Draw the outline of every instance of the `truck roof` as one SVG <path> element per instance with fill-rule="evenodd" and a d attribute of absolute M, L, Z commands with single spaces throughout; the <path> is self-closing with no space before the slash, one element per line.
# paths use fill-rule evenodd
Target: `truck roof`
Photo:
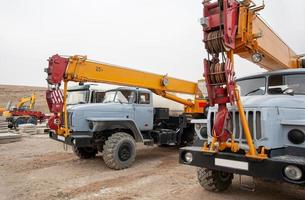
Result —
<path fill-rule="evenodd" d="M 86 90 L 90 90 L 89 89 L 97 91 L 105 91 L 105 89 L 104 89 L 100 86 L 96 84 L 86 84 L 82 85 L 76 85 L 70 86 L 68 87 L 68 91 Z"/>
<path fill-rule="evenodd" d="M 142 88 L 132 87 L 119 87 L 112 89 L 106 91 L 124 90 L 136 90 L 146 92 L 152 92 L 150 90 Z"/>
<path fill-rule="evenodd" d="M 245 76 L 240 78 L 237 78 L 237 81 L 247 79 L 255 78 L 264 77 L 272 75 L 290 74 L 304 74 L 305 72 L 305 68 L 300 68 L 298 69 L 288 69 L 282 70 L 270 71 L 266 72 L 258 73 L 254 75 Z"/>

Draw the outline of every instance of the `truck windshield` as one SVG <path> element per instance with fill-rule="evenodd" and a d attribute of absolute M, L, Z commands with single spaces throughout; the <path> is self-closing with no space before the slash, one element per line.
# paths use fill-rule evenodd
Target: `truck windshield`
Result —
<path fill-rule="evenodd" d="M 136 98 L 134 97 L 136 96 L 134 91 L 128 90 L 119 90 L 115 91 L 109 91 L 105 93 L 105 95 L 103 103 L 108 103 L 112 102 L 119 103 L 134 103 Z"/>
<path fill-rule="evenodd" d="M 291 74 L 289 75 L 282 74 L 278 75 L 273 75 L 269 77 L 268 84 L 268 93 L 272 95 L 281 94 L 285 94 L 285 93 L 289 88 L 290 90 L 292 89 L 294 94 L 297 95 L 305 95 L 305 74 Z"/>
<path fill-rule="evenodd" d="M 261 95 L 263 95 L 265 94 L 266 78 L 262 77 L 258 78 L 255 78 L 243 80 L 237 81 L 237 84 L 240 88 L 241 96 Z"/>
<path fill-rule="evenodd" d="M 80 104 L 88 103 L 89 99 L 89 91 L 87 90 L 74 90 L 76 91 L 71 90 L 73 91 L 68 91 L 67 101 L 67 105 L 71 105 Z"/>

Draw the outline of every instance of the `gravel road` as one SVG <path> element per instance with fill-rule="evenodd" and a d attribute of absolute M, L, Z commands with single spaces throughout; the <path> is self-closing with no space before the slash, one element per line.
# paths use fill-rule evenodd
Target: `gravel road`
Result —
<path fill-rule="evenodd" d="M 241 189 L 239 182 L 239 176 L 235 178 L 232 186 L 228 191 L 219 194 L 208 192 L 201 188 L 197 181 L 195 168 L 178 164 L 177 148 L 171 148 L 145 147 L 138 144 L 137 151 L 137 158 L 135 163 L 131 168 L 119 171 L 115 171 L 107 168 L 103 162 L 100 154 L 97 158 L 90 160 L 79 160 L 72 152 L 70 147 L 66 152 L 62 144 L 48 139 L 46 135 L 38 136 L 24 137 L 22 141 L 8 144 L 0 144 L 0 199 L 7 200 L 14 199 L 18 200 L 27 199 L 72 199 L 76 200 L 95 199 L 125 199 L 129 200 L 134 199 L 185 199 L 232 200 L 240 200 L 245 199 L 249 200 L 282 199 L 294 199 L 298 200 L 305 199 L 305 191 L 281 185 L 262 182 L 258 183 L 254 192 Z M 252 184 L 252 179 L 243 176 L 243 184 Z"/>

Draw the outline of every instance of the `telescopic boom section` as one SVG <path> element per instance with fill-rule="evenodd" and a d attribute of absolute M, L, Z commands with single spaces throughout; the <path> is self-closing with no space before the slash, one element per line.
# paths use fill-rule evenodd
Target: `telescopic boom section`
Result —
<path fill-rule="evenodd" d="M 146 88 L 148 89 L 189 94 L 195 94 L 197 86 L 197 83 L 192 82 L 178 79 L 156 74 L 132 69 L 94 61 L 87 60 L 87 58 L 83 56 L 75 56 L 68 58 L 61 57 L 56 55 L 49 59 L 49 69 L 48 84 L 59 84 L 63 81 L 86 82 L 92 82 L 105 83 L 137 87 Z"/>
<path fill-rule="evenodd" d="M 88 60 L 85 56 L 74 56 L 67 58 L 57 55 L 53 55 L 49 60 L 49 66 L 47 70 L 48 76 L 47 81 L 51 88 L 47 92 L 47 100 L 51 112 L 55 113 L 59 113 L 63 111 L 64 97 L 60 91 L 59 88 L 62 82 L 74 81 L 75 82 L 88 82 L 107 83 L 111 84 L 145 88 L 150 90 L 159 95 L 185 105 L 186 111 L 192 113 L 203 113 L 203 110 L 207 103 L 205 100 L 196 99 L 193 101 L 180 98 L 172 94 L 166 92 L 171 92 L 195 95 L 198 91 L 197 83 L 192 82 L 169 77 L 166 75 L 161 75 L 117 66 Z"/>
<path fill-rule="evenodd" d="M 265 5 L 257 6 L 250 0 L 239 1 L 233 0 L 219 0 L 217 1 L 204 1 L 204 16 L 202 19 L 202 23 L 205 33 L 210 33 L 209 35 L 205 34 L 205 41 L 210 41 L 217 37 L 223 41 L 222 43 L 219 39 L 218 44 L 213 42 L 208 42 L 207 46 L 212 45 L 212 49 L 221 48 L 226 51 L 231 50 L 236 54 L 254 63 L 267 70 L 274 70 L 296 68 L 305 68 L 305 60 L 295 53 L 259 16 L 257 12 L 264 9 Z"/>
<path fill-rule="evenodd" d="M 305 68 L 305 60 L 298 55 L 276 34 L 257 13 L 259 11 L 263 9 L 264 5 L 255 7 L 250 5 L 249 7 L 245 6 L 242 3 L 239 7 L 238 18 L 238 22 L 235 41 L 236 41 L 236 45 L 234 49 L 234 53 L 250 61 L 255 63 L 261 67 L 269 71 L 282 69 Z"/>

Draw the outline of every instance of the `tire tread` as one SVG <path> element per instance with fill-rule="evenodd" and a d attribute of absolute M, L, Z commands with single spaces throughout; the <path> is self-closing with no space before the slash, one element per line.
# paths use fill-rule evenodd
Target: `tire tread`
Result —
<path fill-rule="evenodd" d="M 225 182 L 220 180 L 219 177 L 219 171 L 212 170 L 204 168 L 199 168 L 197 171 L 198 180 L 201 186 L 205 189 L 209 191 L 216 192 L 221 192 L 227 190 L 230 186 L 232 184 L 233 174 L 230 174 L 230 178 L 226 181 Z"/>
<path fill-rule="evenodd" d="M 103 150 L 102 155 L 105 163 L 108 168 L 119 170 L 127 168 L 135 161 L 135 155 L 133 156 L 131 156 L 131 158 L 127 163 L 123 163 L 117 162 L 114 156 L 114 154 L 117 144 L 121 141 L 125 139 L 127 139 L 131 141 L 134 145 L 135 147 L 135 142 L 132 136 L 124 132 L 117 132 L 110 136 L 106 141 L 103 147 Z"/>

